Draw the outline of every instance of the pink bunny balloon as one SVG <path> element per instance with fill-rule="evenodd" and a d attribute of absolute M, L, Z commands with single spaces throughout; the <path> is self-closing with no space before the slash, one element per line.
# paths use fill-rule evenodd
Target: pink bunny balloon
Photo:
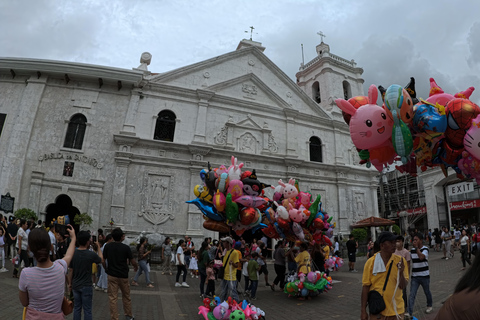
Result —
<path fill-rule="evenodd" d="M 301 212 L 297 209 L 295 209 L 289 202 L 289 216 L 291 220 L 298 223 L 302 222 L 303 217 L 302 216 Z"/>
<path fill-rule="evenodd" d="M 241 169 L 244 165 L 243 163 L 237 164 L 238 163 L 238 159 L 233 156 L 231 158 L 232 165 L 231 165 L 228 170 L 228 174 L 230 181 L 233 180 L 240 180 L 241 176 Z"/>
<path fill-rule="evenodd" d="M 295 186 L 295 179 L 291 178 L 290 178 L 289 182 L 286 185 L 281 179 L 278 181 L 279 185 L 283 186 L 284 190 L 283 191 L 283 195 L 285 199 L 293 198 L 297 196 L 298 195 L 298 191 L 296 187 Z"/>

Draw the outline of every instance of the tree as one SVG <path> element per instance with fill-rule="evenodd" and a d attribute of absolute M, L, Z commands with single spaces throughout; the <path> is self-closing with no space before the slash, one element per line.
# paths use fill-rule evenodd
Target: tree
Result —
<path fill-rule="evenodd" d="M 80 229 L 85 226 L 89 226 L 93 223 L 93 219 L 87 213 L 83 213 L 81 214 L 77 214 L 74 219 L 74 223 L 80 226 Z"/>
<path fill-rule="evenodd" d="M 362 242 L 362 241 L 366 240 L 367 236 L 368 236 L 368 232 L 367 232 L 366 228 L 354 228 L 351 233 L 354 237 L 356 241 Z"/>
<path fill-rule="evenodd" d="M 14 216 L 18 219 L 23 219 L 28 220 L 32 219 L 36 222 L 38 218 L 36 214 L 33 210 L 26 208 L 22 208 L 15 211 Z"/>

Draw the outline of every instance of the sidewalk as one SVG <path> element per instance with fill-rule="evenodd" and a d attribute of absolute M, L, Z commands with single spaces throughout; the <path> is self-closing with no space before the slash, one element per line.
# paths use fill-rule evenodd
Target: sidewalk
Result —
<path fill-rule="evenodd" d="M 254 304 L 266 312 L 266 318 L 277 320 L 297 318 L 346 319 L 358 320 L 360 316 L 361 279 L 365 257 L 359 257 L 355 266 L 359 273 L 349 273 L 347 262 L 339 271 L 330 273 L 334 280 L 341 281 L 333 285 L 333 289 L 308 301 L 302 301 L 292 298 L 287 298 L 287 295 L 279 291 L 273 292 L 266 285 L 262 274 L 260 278 L 257 299 Z M 191 288 L 175 288 L 175 275 L 163 275 L 157 271 L 151 271 L 151 279 L 156 287 L 151 289 L 146 287 L 144 276 L 139 277 L 139 287 L 131 287 L 131 294 L 133 311 L 136 320 L 170 320 L 177 319 L 202 320 L 202 316 L 198 315 L 198 306 L 202 305 L 199 289 L 199 279 L 187 277 L 187 282 Z M 441 306 L 442 302 L 452 293 L 457 282 L 463 273 L 460 269 L 462 265 L 457 251 L 454 258 L 447 261 L 441 259 L 442 253 L 430 252 L 431 288 L 434 304 L 434 314 L 425 315 L 426 300 L 422 288 L 418 292 L 413 315 L 420 319 L 433 319 Z M 12 266 L 9 261 L 5 266 L 10 272 L 0 273 L 0 303 L 2 307 L 0 313 L 0 319 L 21 319 L 22 307 L 18 299 L 18 279 L 12 278 Z M 107 294 L 100 291 L 94 291 L 94 298 L 93 309 L 94 319 L 109 319 L 108 298 Z M 269 282 L 272 283 L 275 276 L 273 269 L 273 262 L 269 262 Z M 121 297 L 120 294 L 118 307 L 121 315 Z M 220 283 L 217 282 L 216 293 L 219 294 Z M 242 280 L 240 292 L 244 290 Z M 73 319 L 72 314 L 66 319 Z M 134 276 L 133 270 L 129 276 Z"/>

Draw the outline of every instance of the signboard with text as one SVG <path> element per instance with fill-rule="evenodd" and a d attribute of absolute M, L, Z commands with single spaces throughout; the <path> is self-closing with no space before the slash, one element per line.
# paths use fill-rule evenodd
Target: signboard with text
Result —
<path fill-rule="evenodd" d="M 427 214 L 427 210 L 426 206 L 421 206 L 423 207 L 419 207 L 402 211 L 400 212 L 397 212 L 397 216 L 399 216 L 401 212 L 404 212 L 405 214 L 410 216 L 411 215 Z"/>
<path fill-rule="evenodd" d="M 15 198 L 10 196 L 9 192 L 5 195 L 1 195 L 0 206 L 0 210 L 5 212 L 6 213 L 13 213 Z"/>
<path fill-rule="evenodd" d="M 463 183 L 459 183 L 447 186 L 448 191 L 448 195 L 451 196 L 458 195 L 466 193 L 473 192 L 474 190 L 474 183 L 472 182 L 461 182 Z"/>
<path fill-rule="evenodd" d="M 480 199 L 476 199 L 474 200 L 467 200 L 454 202 L 450 203 L 450 210 L 453 211 L 458 210 L 462 210 L 476 208 L 480 207 Z"/>

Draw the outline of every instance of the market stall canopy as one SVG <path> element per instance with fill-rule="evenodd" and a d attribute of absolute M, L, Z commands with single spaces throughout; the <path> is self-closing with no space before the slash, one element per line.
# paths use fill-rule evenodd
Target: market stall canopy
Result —
<path fill-rule="evenodd" d="M 351 225 L 352 228 L 367 227 L 372 227 L 388 226 L 396 224 L 393 220 L 382 218 L 372 216 L 365 219 L 359 221 Z"/>

